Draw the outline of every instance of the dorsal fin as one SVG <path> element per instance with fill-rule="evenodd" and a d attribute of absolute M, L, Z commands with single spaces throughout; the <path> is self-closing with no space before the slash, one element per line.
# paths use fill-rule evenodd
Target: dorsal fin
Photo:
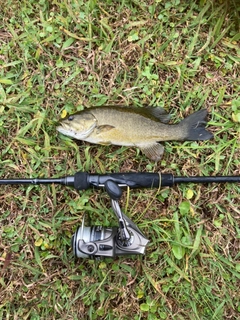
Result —
<path fill-rule="evenodd" d="M 90 107 L 89 110 L 99 110 L 102 108 L 109 108 L 114 109 L 120 111 L 134 113 L 147 117 L 155 121 L 159 121 L 163 123 L 168 123 L 170 120 L 170 114 L 168 114 L 164 108 L 160 107 L 149 106 L 137 107 L 133 106 L 113 105 L 106 105 L 108 106 L 102 105 L 104 106 L 94 107 Z"/>
<path fill-rule="evenodd" d="M 168 123 L 169 122 L 171 117 L 170 114 L 167 113 L 165 109 L 161 107 L 157 107 L 147 106 L 148 107 L 144 107 L 143 110 L 145 109 L 146 110 L 146 114 L 151 116 L 164 123 Z"/>

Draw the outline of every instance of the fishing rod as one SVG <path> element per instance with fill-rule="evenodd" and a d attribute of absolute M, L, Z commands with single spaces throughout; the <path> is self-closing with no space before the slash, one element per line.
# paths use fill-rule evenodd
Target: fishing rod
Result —
<path fill-rule="evenodd" d="M 92 174 L 85 172 L 78 172 L 73 175 L 60 178 L 45 178 L 17 179 L 0 179 L 0 185 L 30 184 L 36 185 L 43 184 L 57 184 L 74 187 L 77 190 L 85 190 L 94 187 L 100 188 L 101 187 L 105 187 L 105 183 L 110 180 L 114 182 L 120 187 L 141 188 L 171 187 L 174 185 L 182 183 L 199 183 L 203 184 L 208 183 L 240 183 L 240 176 L 174 176 L 173 174 L 151 173 L 136 173 L 132 172 L 122 173 L 98 174 Z"/>
<path fill-rule="evenodd" d="M 33 184 L 31 185 L 50 184 L 58 184 L 75 188 L 77 190 L 86 190 L 90 188 L 105 188 L 110 198 L 112 208 L 118 220 L 118 226 L 113 227 L 95 226 L 84 226 L 84 216 L 82 223 L 73 236 L 71 242 L 74 255 L 80 258 L 90 258 L 94 259 L 102 257 L 110 257 L 130 255 L 143 254 L 145 253 L 146 246 L 149 241 L 134 222 L 122 212 L 119 203 L 122 193 L 123 187 L 128 187 L 132 189 L 141 188 L 152 188 L 171 187 L 177 184 L 184 183 L 240 183 L 240 176 L 174 176 L 173 174 L 151 173 L 135 173 L 131 172 L 123 173 L 97 174 L 93 174 L 85 172 L 78 172 L 73 175 L 59 178 L 6 179 L 0 179 L 0 185 Z"/>

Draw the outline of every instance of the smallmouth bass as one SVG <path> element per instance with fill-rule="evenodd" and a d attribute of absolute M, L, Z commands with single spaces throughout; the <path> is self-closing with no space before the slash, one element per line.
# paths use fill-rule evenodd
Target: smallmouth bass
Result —
<path fill-rule="evenodd" d="M 169 141 L 173 140 L 180 141 L 186 141 L 207 140 L 212 138 L 214 135 L 205 129 L 206 124 L 207 110 L 203 109 L 192 114 L 177 124 L 168 124 L 170 116 L 162 107 L 146 107 L 140 108 L 113 106 L 101 106 L 99 107 L 92 107 L 68 116 L 60 121 L 57 131 L 72 138 L 98 144 L 108 145 L 108 144 L 124 146 L 134 146 L 140 148 L 143 153 L 149 158 L 154 161 L 159 161 L 164 153 L 164 147 L 158 141 Z"/>

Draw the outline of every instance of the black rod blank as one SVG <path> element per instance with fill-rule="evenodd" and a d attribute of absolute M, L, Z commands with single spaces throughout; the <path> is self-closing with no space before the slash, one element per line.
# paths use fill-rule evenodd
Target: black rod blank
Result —
<path fill-rule="evenodd" d="M 196 176 L 184 177 L 178 176 L 180 177 L 174 177 L 174 184 L 183 183 L 200 183 L 204 184 L 205 183 L 240 183 L 240 176 Z"/>
<path fill-rule="evenodd" d="M 78 172 L 72 176 L 68 176 L 60 178 L 45 178 L 41 179 L 37 178 L 31 179 L 0 179 L 0 185 L 30 184 L 34 185 L 45 184 L 58 184 L 62 185 L 71 186 L 78 190 L 85 190 L 89 188 L 96 187 L 104 187 L 106 182 L 110 180 L 122 187 L 139 188 L 155 188 L 168 186 L 171 187 L 176 184 L 183 183 L 199 183 L 203 184 L 208 183 L 240 183 L 240 176 L 191 176 L 187 177 L 181 176 L 173 176 L 172 174 L 150 173 L 134 173 L 130 172 L 124 173 L 98 174 L 90 174 L 86 172 Z"/>
<path fill-rule="evenodd" d="M 61 184 L 62 180 L 61 178 L 59 179 L 49 178 L 51 179 L 41 179 L 35 178 L 37 179 L 1 179 L 0 182 L 1 185 L 7 185 L 24 184 L 35 184 L 33 185 L 42 184 L 50 184 L 54 183 Z"/>

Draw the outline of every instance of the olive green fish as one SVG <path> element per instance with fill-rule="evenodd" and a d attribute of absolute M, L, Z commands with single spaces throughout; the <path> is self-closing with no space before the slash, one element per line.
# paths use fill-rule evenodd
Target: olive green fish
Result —
<path fill-rule="evenodd" d="M 192 114 L 177 124 L 168 124 L 170 117 L 163 108 L 157 107 L 151 107 L 137 108 L 113 106 L 102 106 L 89 108 L 71 115 L 61 120 L 57 129 L 59 132 L 72 138 L 98 144 L 109 144 L 125 146 L 134 146 L 140 148 L 143 153 L 153 161 L 159 161 L 163 155 L 164 147 L 158 142 L 174 140 L 179 141 L 190 141 L 211 139 L 214 135 L 205 129 L 206 124 L 207 110 L 203 109 Z"/>

